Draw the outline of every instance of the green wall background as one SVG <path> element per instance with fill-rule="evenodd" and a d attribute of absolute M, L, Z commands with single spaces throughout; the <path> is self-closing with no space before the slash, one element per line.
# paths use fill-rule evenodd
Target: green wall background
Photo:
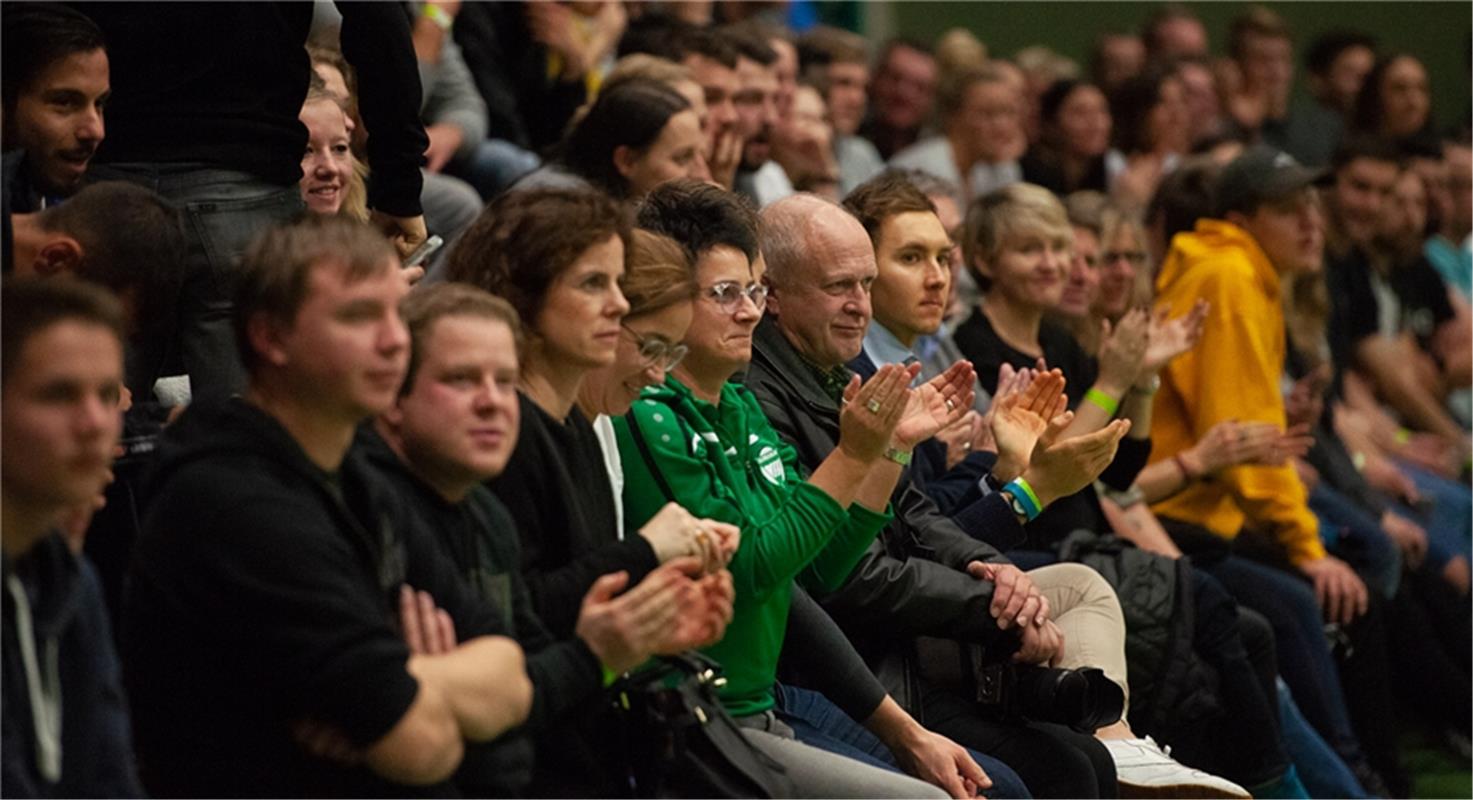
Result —
<path fill-rule="evenodd" d="M 1379 40 L 1381 50 L 1407 50 L 1421 58 L 1429 70 L 1435 121 L 1439 129 L 1468 119 L 1470 99 L 1469 42 L 1473 24 L 1473 2 L 1270 2 L 1265 4 L 1283 16 L 1293 29 L 1296 47 L 1298 93 L 1303 94 L 1302 49 L 1319 34 L 1338 27 L 1368 32 Z M 1136 30 L 1160 3 L 1046 0 L 1039 2 L 895 2 L 891 9 L 895 32 L 934 42 L 942 32 L 958 26 L 970 29 L 996 55 L 1006 57 L 1031 44 L 1045 44 L 1085 66 L 1095 37 L 1105 30 Z M 1230 21 L 1247 7 L 1239 2 L 1196 2 L 1189 5 L 1206 23 L 1213 54 L 1224 54 Z"/>

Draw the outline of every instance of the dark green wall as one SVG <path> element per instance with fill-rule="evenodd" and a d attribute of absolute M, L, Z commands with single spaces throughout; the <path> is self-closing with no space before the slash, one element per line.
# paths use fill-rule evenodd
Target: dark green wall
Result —
<path fill-rule="evenodd" d="M 1427 64 L 1431 82 L 1434 118 L 1439 127 L 1468 119 L 1470 91 L 1468 44 L 1473 24 L 1473 4 L 1466 2 L 1282 2 L 1265 4 L 1283 16 L 1293 28 L 1296 44 L 1300 49 L 1320 33 L 1333 28 L 1353 28 L 1377 36 L 1383 50 L 1408 50 Z M 1106 30 L 1136 30 L 1159 4 L 1143 2 L 1049 2 L 896 2 L 892 8 L 897 32 L 932 41 L 950 27 L 967 27 L 996 55 L 1007 56 L 1028 45 L 1045 44 L 1085 65 L 1095 36 Z M 1241 3 L 1191 3 L 1191 7 L 1206 23 L 1214 53 L 1224 53 L 1230 21 L 1247 6 Z M 1302 50 L 1297 74 L 1302 78 Z"/>

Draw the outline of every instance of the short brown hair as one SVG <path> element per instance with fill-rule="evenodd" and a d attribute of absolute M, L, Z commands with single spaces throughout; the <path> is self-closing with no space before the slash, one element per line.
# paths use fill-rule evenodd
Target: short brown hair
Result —
<path fill-rule="evenodd" d="M 969 90 L 974 84 L 995 83 L 1012 85 L 1008 75 L 1000 66 L 988 64 L 980 67 L 968 68 L 947 76 L 941 81 L 936 93 L 936 105 L 939 119 L 944 122 L 959 112 Z"/>
<path fill-rule="evenodd" d="M 425 343 L 437 322 L 446 317 L 471 317 L 502 322 L 510 329 L 516 347 L 520 351 L 521 339 L 521 325 L 516 311 L 504 300 L 484 290 L 465 283 L 448 282 L 419 288 L 409 293 L 400 304 L 400 314 L 410 334 L 411 344 L 407 371 L 400 389 L 401 396 L 409 393 L 424 357 Z"/>
<path fill-rule="evenodd" d="M 306 296 L 311 272 L 327 263 L 343 267 L 348 281 L 359 281 L 398 267 L 397 255 L 388 240 L 368 224 L 342 216 L 308 215 L 290 223 L 269 227 L 255 238 L 242 256 L 234 300 L 234 326 L 238 351 L 248 372 L 257 365 L 258 356 L 250 342 L 246 328 L 253 317 L 261 313 L 285 324 L 294 320 Z"/>
<path fill-rule="evenodd" d="M 124 316 L 121 303 L 103 288 L 91 283 L 65 276 L 49 278 L 7 276 L 0 285 L 0 381 L 8 381 L 25 344 L 32 338 L 51 326 L 63 321 L 74 320 L 104 328 L 114 335 L 120 344 L 124 341 Z"/>
<path fill-rule="evenodd" d="M 1054 235 L 1072 243 L 1073 234 L 1065 209 L 1057 197 L 1043 187 L 1026 183 L 1016 183 L 995 190 L 972 201 L 966 212 L 962 244 L 966 268 L 984 292 L 990 290 L 991 280 L 980 272 L 977 261 L 993 259 L 1012 237 L 1024 230 L 1044 229 L 1047 235 Z"/>
<path fill-rule="evenodd" d="M 847 64 L 854 63 L 868 65 L 868 57 L 864 38 L 852 32 L 830 26 L 818 25 L 806 32 L 796 43 L 800 66 L 800 74 L 823 91 L 827 90 L 826 68 L 833 64 Z"/>
<path fill-rule="evenodd" d="M 1275 39 L 1291 39 L 1291 31 L 1286 21 L 1277 13 L 1262 5 L 1253 5 L 1243 14 L 1235 18 L 1230 27 L 1228 48 L 1230 57 L 1238 61 L 1243 57 L 1247 38 L 1254 36 Z"/>
<path fill-rule="evenodd" d="M 486 208 L 462 236 L 448 258 L 448 279 L 475 285 L 507 300 L 519 315 L 524 325 L 531 328 L 553 281 L 587 249 L 616 235 L 628 246 L 631 235 L 631 224 L 627 210 L 607 195 L 590 189 L 534 189 L 504 193 Z"/>
<path fill-rule="evenodd" d="M 884 171 L 854 189 L 842 202 L 842 207 L 859 220 L 870 237 L 872 244 L 877 245 L 880 230 L 887 219 L 903 213 L 924 212 L 936 213 L 936 207 L 932 200 L 901 171 L 892 169 Z"/>
<path fill-rule="evenodd" d="M 632 235 L 626 257 L 626 271 L 620 287 L 630 307 L 626 317 L 636 317 L 660 311 L 679 302 L 693 300 L 699 292 L 691 259 L 684 247 L 671 238 L 648 230 L 636 229 Z"/>

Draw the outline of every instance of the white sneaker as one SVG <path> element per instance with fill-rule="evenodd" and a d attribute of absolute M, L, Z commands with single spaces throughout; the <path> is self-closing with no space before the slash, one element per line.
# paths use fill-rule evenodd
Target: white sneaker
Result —
<path fill-rule="evenodd" d="M 1199 770 L 1188 767 L 1176 761 L 1151 738 L 1140 739 L 1111 739 L 1101 740 L 1108 750 L 1116 766 L 1120 798 L 1230 798 L 1236 800 L 1248 800 L 1252 796 L 1235 783 Z"/>

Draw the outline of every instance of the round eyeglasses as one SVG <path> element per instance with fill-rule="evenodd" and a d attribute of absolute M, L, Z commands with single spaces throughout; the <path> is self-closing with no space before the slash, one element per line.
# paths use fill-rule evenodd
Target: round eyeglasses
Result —
<path fill-rule="evenodd" d="M 703 293 L 716 302 L 719 307 L 728 312 L 735 312 L 743 296 L 750 300 L 755 308 L 759 311 L 764 310 L 768 289 L 764 284 L 756 283 L 743 287 L 740 283 L 733 281 L 725 281 L 714 284 Z"/>
<path fill-rule="evenodd" d="M 631 335 L 638 347 L 642 365 L 646 368 L 659 364 L 662 370 L 668 372 L 674 369 L 688 352 L 687 346 L 680 344 L 671 344 L 661 339 L 650 337 L 643 337 L 627 325 L 621 323 L 621 327 Z"/>

